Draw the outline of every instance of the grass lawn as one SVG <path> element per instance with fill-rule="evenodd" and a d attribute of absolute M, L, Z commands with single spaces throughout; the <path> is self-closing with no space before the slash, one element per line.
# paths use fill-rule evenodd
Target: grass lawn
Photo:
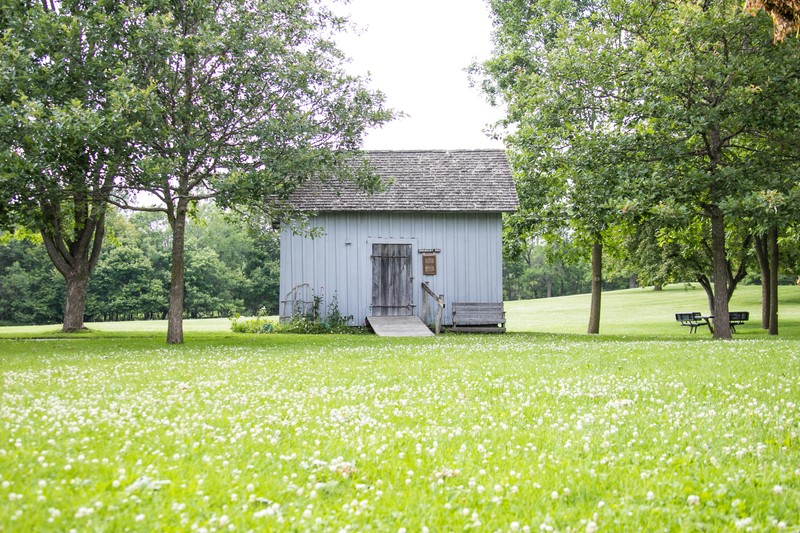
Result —
<path fill-rule="evenodd" d="M 462 530 L 511 531 L 800 530 L 800 289 L 789 287 L 781 295 L 781 338 L 767 338 L 758 327 L 757 296 L 738 290 L 732 305 L 751 312 L 751 322 L 730 342 L 714 342 L 707 332 L 691 335 L 674 322 L 674 311 L 706 309 L 703 292 L 674 287 L 662 293 L 638 290 L 604 294 L 602 336 L 575 335 L 585 330 L 587 299 L 571 298 L 508 303 L 510 333 L 502 336 L 447 335 L 421 339 L 388 339 L 365 335 L 236 335 L 187 321 L 186 345 L 166 347 L 161 329 L 94 331 L 64 338 L 48 329 L 0 330 L 0 531 L 162 531 L 193 530 L 445 531 Z"/>

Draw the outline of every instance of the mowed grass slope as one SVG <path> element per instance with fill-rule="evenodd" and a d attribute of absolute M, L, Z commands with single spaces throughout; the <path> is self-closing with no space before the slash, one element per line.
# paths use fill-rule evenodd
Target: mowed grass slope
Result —
<path fill-rule="evenodd" d="M 166 346 L 161 332 L 92 332 L 64 339 L 36 333 L 37 338 L 0 340 L 0 531 L 229 531 L 458 531 L 594 531 L 799 530 L 800 521 L 800 342 L 786 326 L 780 339 L 763 337 L 756 320 L 730 342 L 712 342 L 709 333 L 690 335 L 669 316 L 634 302 L 652 298 L 645 290 L 606 294 L 603 312 L 618 307 L 618 324 L 604 324 L 610 335 L 593 336 L 526 332 L 492 336 L 448 335 L 424 339 L 388 339 L 365 335 L 237 335 L 189 330 L 185 346 Z M 584 323 L 584 304 L 553 300 L 552 324 Z M 540 301 L 509 304 L 509 320 L 517 323 L 529 315 L 512 306 L 541 305 Z M 681 298 L 695 293 L 665 291 L 679 310 L 694 309 Z M 627 339 L 625 324 L 651 324 Z M 796 312 L 791 301 L 783 304 L 782 315 Z"/>
<path fill-rule="evenodd" d="M 708 301 L 704 290 L 696 284 L 674 284 L 666 287 L 661 291 L 654 291 L 652 287 L 606 292 L 602 294 L 600 335 L 629 336 L 678 336 L 688 334 L 688 328 L 681 328 L 675 320 L 675 313 L 697 311 L 705 315 L 709 313 Z M 566 297 L 506 302 L 508 329 L 512 331 L 534 331 L 538 332 L 580 334 L 586 333 L 588 324 L 590 297 L 585 294 Z M 761 288 L 756 286 L 738 286 L 730 303 L 730 311 L 750 311 L 750 323 L 737 328 L 737 338 L 752 338 L 767 334 L 760 329 L 761 317 Z M 779 286 L 779 324 L 781 336 L 800 337 L 800 286 Z M 709 336 L 708 329 L 698 329 L 698 336 L 705 339 Z"/>

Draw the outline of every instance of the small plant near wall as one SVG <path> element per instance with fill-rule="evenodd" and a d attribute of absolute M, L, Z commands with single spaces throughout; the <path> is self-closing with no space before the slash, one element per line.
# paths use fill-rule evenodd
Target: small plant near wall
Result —
<path fill-rule="evenodd" d="M 231 331 L 238 333 L 287 333 L 310 334 L 339 333 L 356 333 L 361 331 L 360 329 L 349 325 L 353 318 L 352 315 L 343 315 L 339 309 L 338 296 L 335 291 L 329 304 L 324 308 L 324 296 L 313 295 L 312 312 L 307 314 L 303 313 L 296 313 L 286 322 L 282 323 L 273 318 L 268 317 L 265 308 L 261 309 L 256 317 L 248 319 L 243 319 L 237 314 L 232 318 Z M 327 311 L 324 314 L 320 312 L 323 308 Z"/>

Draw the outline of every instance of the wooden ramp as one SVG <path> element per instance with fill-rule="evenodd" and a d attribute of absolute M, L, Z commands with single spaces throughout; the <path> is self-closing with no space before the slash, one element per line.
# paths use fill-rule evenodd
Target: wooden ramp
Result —
<path fill-rule="evenodd" d="M 373 316 L 365 318 L 378 336 L 399 337 L 411 337 L 434 336 L 430 329 L 415 315 L 410 316 L 391 316 L 381 317 Z"/>

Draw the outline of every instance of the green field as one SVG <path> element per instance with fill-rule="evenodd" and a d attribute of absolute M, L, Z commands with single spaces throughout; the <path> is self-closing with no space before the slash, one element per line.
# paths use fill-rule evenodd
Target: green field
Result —
<path fill-rule="evenodd" d="M 584 336 L 588 301 L 586 296 L 507 303 L 510 334 L 499 336 L 446 335 L 427 339 L 388 339 L 365 335 L 232 335 L 226 321 L 187 321 L 185 345 L 165 346 L 162 323 L 90 324 L 91 331 L 63 338 L 54 327 L 0 329 L 0 531 L 272 531 L 452 531 L 457 530 L 514 531 L 799 530 L 800 517 L 800 288 L 781 288 L 781 337 L 769 338 L 759 328 L 758 288 L 738 289 L 731 308 L 749 310 L 754 318 L 729 342 L 713 341 L 707 331 L 692 335 L 674 322 L 674 311 L 706 310 L 704 292 L 675 286 L 663 292 L 635 290 L 604 294 L 602 336 Z"/>

